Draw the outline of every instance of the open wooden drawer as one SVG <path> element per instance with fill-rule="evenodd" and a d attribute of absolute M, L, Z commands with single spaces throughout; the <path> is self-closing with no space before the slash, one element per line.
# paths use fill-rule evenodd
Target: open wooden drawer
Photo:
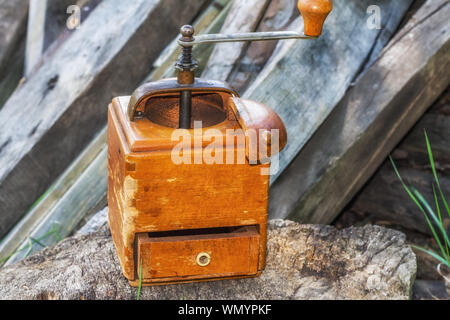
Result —
<path fill-rule="evenodd" d="M 260 237 L 257 226 L 244 226 L 242 227 L 232 227 L 208 229 L 186 230 L 171 232 L 142 233 L 137 235 L 137 273 L 139 276 L 140 266 L 142 262 L 142 279 L 144 283 L 185 281 L 208 278 L 219 278 L 248 275 L 257 275 L 260 243 Z"/>

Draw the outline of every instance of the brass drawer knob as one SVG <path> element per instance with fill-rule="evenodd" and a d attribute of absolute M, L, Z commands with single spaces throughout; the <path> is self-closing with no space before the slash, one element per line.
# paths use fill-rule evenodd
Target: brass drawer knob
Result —
<path fill-rule="evenodd" d="M 209 254 L 205 252 L 202 252 L 198 254 L 196 260 L 197 264 L 202 267 L 208 266 L 210 264 L 211 258 Z"/>

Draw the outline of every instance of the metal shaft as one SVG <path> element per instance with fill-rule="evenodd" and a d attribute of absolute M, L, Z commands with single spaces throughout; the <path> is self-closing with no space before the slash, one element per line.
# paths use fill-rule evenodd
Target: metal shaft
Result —
<path fill-rule="evenodd" d="M 195 82 L 195 78 L 194 71 L 198 66 L 192 56 L 192 47 L 190 46 L 188 47 L 183 47 L 181 56 L 179 60 L 176 65 L 178 72 L 178 83 L 181 85 L 190 85 Z M 191 119 L 192 97 L 192 92 L 189 90 L 181 91 L 180 97 L 179 108 L 179 128 L 186 129 L 190 129 Z M 180 41 L 188 42 L 193 40 L 194 28 L 191 26 L 186 25 L 181 28 L 181 36 Z"/>
<path fill-rule="evenodd" d="M 181 92 L 180 100 L 179 113 L 179 128 L 184 129 L 190 129 L 191 127 L 191 116 L 192 100 L 192 96 L 191 91 L 186 90 Z"/>
<path fill-rule="evenodd" d="M 181 38 L 177 41 L 182 48 L 182 53 L 176 65 L 178 72 L 178 83 L 181 85 L 189 85 L 195 83 L 194 71 L 198 66 L 192 56 L 192 47 L 197 44 L 223 42 L 250 41 L 278 40 L 283 39 L 312 39 L 316 38 L 292 31 L 264 32 L 228 34 L 213 34 L 194 36 L 195 30 L 191 25 L 186 25 L 181 28 Z M 191 91 L 186 90 L 181 92 L 179 106 L 179 128 L 190 129 L 192 101 L 192 95 Z"/>

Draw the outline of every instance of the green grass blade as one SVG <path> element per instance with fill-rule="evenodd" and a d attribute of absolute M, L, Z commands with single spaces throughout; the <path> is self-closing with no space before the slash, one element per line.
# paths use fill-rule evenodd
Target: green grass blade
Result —
<path fill-rule="evenodd" d="M 43 248 L 47 247 L 37 239 L 31 237 L 29 238 L 32 242 L 37 244 Z"/>
<path fill-rule="evenodd" d="M 423 205 L 426 209 L 433 220 L 439 228 L 440 231 L 444 239 L 447 244 L 450 244 L 450 242 L 446 231 L 443 225 L 434 212 L 431 208 L 431 207 L 421 194 L 417 190 L 413 188 L 413 193 L 417 196 L 419 200 Z"/>
<path fill-rule="evenodd" d="M 447 261 L 437 254 L 429 250 L 425 249 L 424 248 L 413 245 L 413 247 L 417 249 L 426 253 L 442 263 L 449 267 L 450 267 L 450 261 Z"/>
<path fill-rule="evenodd" d="M 411 188 L 414 194 L 422 204 L 433 220 L 440 229 L 442 229 L 441 232 L 444 231 L 444 239 L 446 235 L 446 233 L 443 228 L 443 225 L 436 215 L 426 199 L 425 199 L 419 191 L 413 187 Z"/>
<path fill-rule="evenodd" d="M 0 265 L 7 261 L 8 260 L 13 256 L 18 253 L 23 251 L 29 248 L 30 245 L 28 244 L 23 247 L 14 251 L 14 252 L 9 255 L 5 257 L 0 260 Z"/>
<path fill-rule="evenodd" d="M 426 142 L 429 159 L 432 170 L 433 175 L 439 190 L 441 198 L 443 202 L 446 209 L 446 211 L 450 218 L 450 208 L 447 201 L 446 200 L 441 188 L 437 174 L 437 172 L 435 166 L 434 157 L 433 157 L 431 145 L 428 138 L 426 131 L 424 132 L 425 136 Z"/>
<path fill-rule="evenodd" d="M 398 170 L 391 156 L 389 156 L 389 158 L 396 174 L 400 181 L 403 187 L 410 197 L 424 214 L 426 215 L 424 208 L 422 206 L 405 183 Z"/>
<path fill-rule="evenodd" d="M 436 241 L 438 245 L 440 250 L 441 250 L 442 257 L 446 257 L 446 253 L 444 248 L 441 242 L 439 237 L 436 232 L 431 222 L 426 214 L 424 215 L 427 223 L 432 233 L 434 238 Z"/>
<path fill-rule="evenodd" d="M 427 214 L 423 211 L 424 216 L 431 231 L 441 251 L 442 255 L 442 257 L 444 257 L 448 258 L 446 254 L 446 252 L 438 235 L 436 232 L 434 227 Z M 430 209 L 428 204 L 424 198 L 422 196 L 417 190 L 414 190 L 414 191 L 424 205 Z M 431 216 L 435 217 L 433 213 L 430 213 Z"/>
<path fill-rule="evenodd" d="M 441 228 L 442 226 L 441 232 L 443 232 L 445 236 L 446 234 L 447 236 L 444 226 L 442 218 L 439 204 L 436 192 L 436 190 L 433 183 L 433 185 L 432 186 L 434 199 L 437 212 L 440 224 Z M 445 247 L 447 255 L 447 257 L 450 257 L 450 255 L 449 248 L 450 244 L 448 240 L 448 235 L 445 242 Z"/>
<path fill-rule="evenodd" d="M 425 136 L 427 149 L 430 163 L 433 175 L 438 186 L 440 185 L 436 170 L 435 165 L 434 159 L 433 157 L 431 145 L 428 138 L 426 131 L 426 129 L 424 132 Z"/>
<path fill-rule="evenodd" d="M 396 174 L 401 183 L 403 187 L 410 197 L 415 203 L 423 214 L 430 229 L 442 253 L 443 257 L 447 256 L 446 255 L 444 248 L 434 228 L 425 211 L 425 210 L 419 201 L 410 189 L 405 183 L 398 170 L 391 156 L 389 158 Z"/>
<path fill-rule="evenodd" d="M 442 191 L 442 190 L 438 184 L 438 188 L 440 193 L 441 199 L 446 209 L 448 215 L 450 218 L 450 208 Z"/>
<path fill-rule="evenodd" d="M 142 258 L 140 262 L 139 275 L 139 284 L 137 296 L 137 300 L 141 300 L 140 299 L 142 284 Z"/>
<path fill-rule="evenodd" d="M 13 256 L 20 251 L 24 250 L 26 248 L 22 248 L 22 249 L 14 251 L 14 252 L 7 256 L 1 259 L 0 260 L 0 265 L 1 265 L 7 261 Z"/>
<path fill-rule="evenodd" d="M 0 260 L 0 264 L 4 263 L 16 254 L 23 251 L 29 249 L 27 250 L 30 251 L 32 247 L 33 242 L 36 243 L 42 247 L 46 247 L 41 241 L 52 235 L 56 235 L 54 236 L 57 237 L 58 242 L 62 240 L 57 229 L 56 225 L 53 225 L 51 230 L 37 239 L 33 238 L 29 238 L 29 243 L 27 244 L 23 247 L 14 251 L 14 252 L 7 256 L 1 259 Z M 27 252 L 25 256 L 29 256 L 29 252 L 28 252 Z"/>
<path fill-rule="evenodd" d="M 435 204 L 436 206 L 437 216 L 431 207 L 421 193 L 413 187 L 409 188 L 405 183 L 400 174 L 391 156 L 389 158 L 396 174 L 405 190 L 424 215 L 427 223 L 437 243 L 442 254 L 442 257 L 431 251 L 415 246 L 418 249 L 428 254 L 446 265 L 450 267 L 450 255 L 449 253 L 450 241 L 444 226 L 436 190 L 433 183 L 433 192 Z M 431 169 L 443 203 L 450 218 L 450 209 L 441 189 L 438 177 L 432 152 L 431 145 L 425 130 L 425 136 L 427 148 Z M 433 220 L 439 228 L 443 238 L 445 246 L 445 250 L 432 222 Z M 432 221 L 430 220 L 429 216 L 431 217 Z"/>
<path fill-rule="evenodd" d="M 434 188 L 434 184 L 432 184 L 433 194 L 435 202 L 436 209 L 440 224 L 443 225 L 442 217 L 441 216 L 441 212 L 437 196 L 435 186 Z"/>
<path fill-rule="evenodd" d="M 31 253 L 32 252 L 33 244 L 30 238 L 28 238 L 29 246 L 29 248 L 25 254 L 25 258 L 29 256 Z"/>
<path fill-rule="evenodd" d="M 47 233 L 50 235 L 54 235 L 56 237 L 57 241 L 58 242 L 59 242 L 63 239 L 62 238 L 59 233 L 58 226 L 54 223 L 52 226 L 51 230 Z"/>

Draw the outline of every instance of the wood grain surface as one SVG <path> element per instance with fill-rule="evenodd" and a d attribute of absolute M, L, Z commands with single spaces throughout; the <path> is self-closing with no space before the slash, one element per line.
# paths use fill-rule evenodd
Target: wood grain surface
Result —
<path fill-rule="evenodd" d="M 76 33 L 63 43 L 51 58 L 42 65 L 32 78 L 16 90 L 0 112 L 0 125 L 3 129 L 0 133 L 0 236 L 5 234 L 23 215 L 35 201 L 63 171 L 106 123 L 106 106 L 111 99 L 121 93 L 130 93 L 150 71 L 152 61 L 177 33 L 180 21 L 190 22 L 203 5 L 205 1 L 190 1 L 179 7 L 178 2 L 152 0 L 127 2 L 104 1 L 99 5 Z M 158 28 L 166 31 L 163 33 L 153 32 Z"/>
<path fill-rule="evenodd" d="M 271 188 L 270 201 L 270 211 L 274 217 L 289 217 L 298 221 L 328 223 L 334 219 L 382 163 L 394 147 L 449 84 L 450 78 L 448 71 L 450 60 L 449 52 L 450 44 L 450 24 L 447 18 L 450 12 L 450 1 L 427 1 L 404 28 L 400 31 L 369 69 L 349 91 L 278 180 Z M 408 56 L 408 63 L 398 63 L 404 56 Z"/>

